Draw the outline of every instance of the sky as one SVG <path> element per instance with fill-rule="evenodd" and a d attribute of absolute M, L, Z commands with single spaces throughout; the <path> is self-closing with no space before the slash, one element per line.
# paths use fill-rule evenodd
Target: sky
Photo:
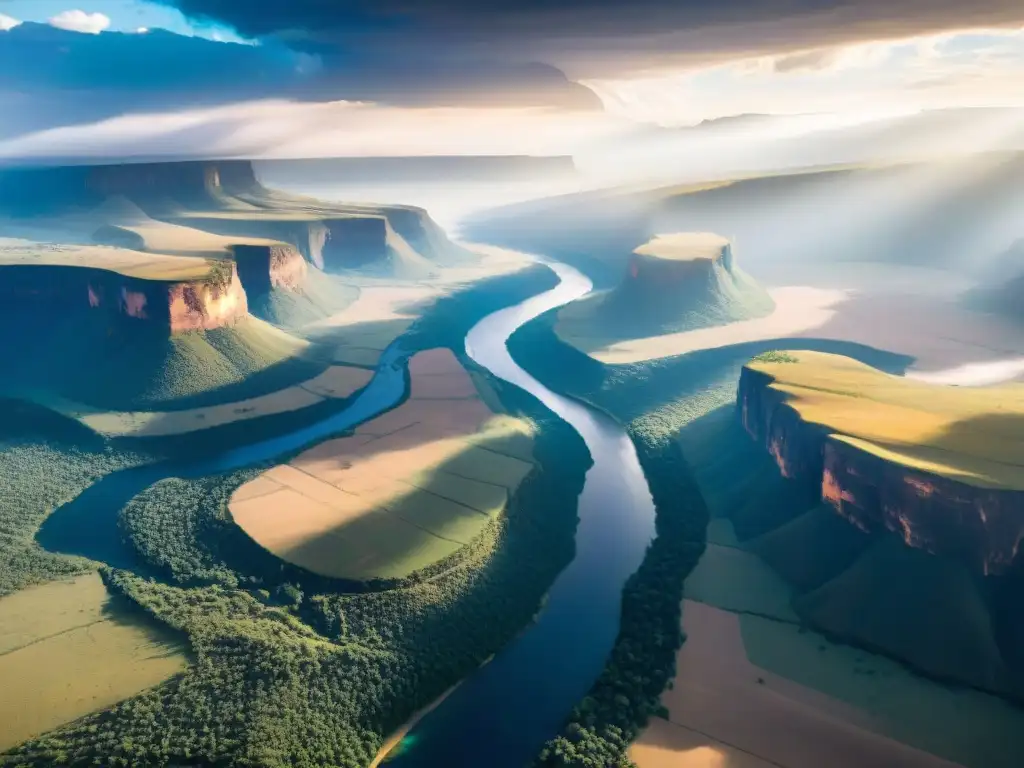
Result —
<path fill-rule="evenodd" d="M 941 109 L 1024 106 L 1024 4 L 1018 0 L 651 0 L 489 0 L 0 0 L 0 99 L 9 107 L 0 114 L 0 156 L 159 154 L 363 155 L 368 154 L 597 154 L 613 141 L 736 115 L 783 115 L 792 129 L 826 131 Z"/>

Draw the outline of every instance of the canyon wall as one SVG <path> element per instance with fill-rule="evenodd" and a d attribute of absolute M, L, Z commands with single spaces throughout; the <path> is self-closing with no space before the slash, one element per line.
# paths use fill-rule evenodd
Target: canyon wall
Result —
<path fill-rule="evenodd" d="M 171 335 L 200 330 L 211 330 L 232 325 L 247 314 L 247 298 L 234 264 L 226 262 L 210 276 L 190 281 L 163 281 L 139 279 L 104 270 L 85 267 L 39 266 L 0 266 L 0 302 L 5 310 L 31 322 L 31 318 L 41 316 L 51 321 L 55 317 L 72 319 L 81 311 L 104 317 L 112 324 L 121 323 L 154 328 Z"/>
<path fill-rule="evenodd" d="M 353 216 L 348 217 L 324 219 L 322 223 L 326 228 L 326 234 L 321 253 L 323 269 L 328 272 L 359 267 L 386 259 L 388 255 L 388 220 L 382 216 Z"/>
<path fill-rule="evenodd" d="M 238 245 L 232 246 L 238 273 L 241 284 L 250 299 L 263 297 L 275 289 L 289 290 L 293 291 L 299 288 L 307 275 L 308 269 L 307 263 L 297 248 L 291 245 L 279 244 L 275 245 Z"/>
<path fill-rule="evenodd" d="M 831 438 L 825 443 L 823 459 L 822 499 L 853 524 L 866 531 L 884 528 L 901 536 L 908 545 L 946 556 L 953 556 L 985 575 L 1004 574 L 1017 556 L 1024 533 L 1024 492 L 976 487 L 888 461 L 841 440 Z"/>
<path fill-rule="evenodd" d="M 212 194 L 221 191 L 231 194 L 255 193 L 262 190 L 249 161 L 189 161 L 179 162 L 11 168 L 0 171 L 0 210 L 12 215 L 53 214 L 96 207 L 112 196 L 122 196 L 139 203 L 170 199 L 186 203 L 209 202 Z"/>
<path fill-rule="evenodd" d="M 821 499 L 852 524 L 866 531 L 888 530 L 901 537 L 908 545 L 941 555 L 955 557 L 981 575 L 996 575 L 1006 572 L 1017 557 L 1024 534 L 1024 492 L 980 487 L 887 460 L 829 434 L 823 426 L 806 423 L 786 400 L 786 394 L 771 388 L 772 376 L 745 366 L 741 374 L 737 400 L 738 413 L 747 432 L 773 456 L 783 476 L 820 488 Z"/>

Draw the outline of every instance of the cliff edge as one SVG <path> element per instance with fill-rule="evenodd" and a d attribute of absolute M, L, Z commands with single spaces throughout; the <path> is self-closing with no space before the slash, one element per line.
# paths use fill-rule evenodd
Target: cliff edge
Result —
<path fill-rule="evenodd" d="M 736 403 L 746 431 L 769 451 L 784 476 L 819 487 L 822 501 L 863 531 L 887 530 L 900 536 L 907 545 L 959 560 L 981 575 L 1003 574 L 1017 558 L 1024 535 L 1024 385 L 983 388 L 939 387 L 889 375 L 842 356 L 808 352 L 769 353 L 750 362 L 742 371 Z"/>

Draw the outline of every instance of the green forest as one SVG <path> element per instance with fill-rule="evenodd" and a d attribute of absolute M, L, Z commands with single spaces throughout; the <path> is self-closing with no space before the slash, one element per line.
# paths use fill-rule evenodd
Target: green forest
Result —
<path fill-rule="evenodd" d="M 138 560 L 130 570 L 99 566 L 108 589 L 187 638 L 193 662 L 184 672 L 153 689 L 32 740 L 0 757 L 4 766 L 85 765 L 134 766 L 185 764 L 236 766 L 366 766 L 389 733 L 500 649 L 534 616 L 551 582 L 572 557 L 577 499 L 591 458 L 579 436 L 532 398 L 497 381 L 490 382 L 508 411 L 537 424 L 534 453 L 538 466 L 520 486 L 506 511 L 456 557 L 402 584 L 352 584 L 317 576 L 283 564 L 239 534 L 225 508 L 233 490 L 260 469 L 256 467 L 213 477 L 168 477 L 141 492 L 120 510 L 118 531 Z M 5 481 L 18 483 L 2 498 L 17 503 L 3 507 L 5 529 L 3 587 L 8 590 L 98 566 L 87 560 L 46 553 L 31 539 L 46 515 L 102 475 L 145 460 L 91 439 L 87 448 L 45 443 L 39 437 L 22 435 L 6 443 L 0 454 Z M 409 337 L 414 348 L 435 346 L 435 340 L 459 340 L 480 315 L 538 290 L 539 271 L 529 270 L 500 284 L 490 283 L 447 300 L 446 313 L 458 309 L 463 328 L 427 317 Z"/>

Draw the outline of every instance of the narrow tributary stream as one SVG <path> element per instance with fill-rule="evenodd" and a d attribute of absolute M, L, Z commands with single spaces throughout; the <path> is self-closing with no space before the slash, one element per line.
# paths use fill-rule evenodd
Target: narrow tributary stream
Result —
<path fill-rule="evenodd" d="M 528 391 L 580 433 L 594 459 L 579 500 L 574 560 L 558 576 L 536 621 L 462 684 L 407 735 L 400 751 L 388 767 L 453 768 L 521 768 L 535 757 L 545 742 L 553 736 L 602 671 L 618 631 L 623 585 L 639 566 L 654 534 L 654 506 L 631 440 L 616 422 L 580 403 L 551 392 L 517 365 L 507 350 L 506 341 L 521 325 L 549 310 L 580 298 L 591 290 L 591 282 L 577 270 L 562 264 L 548 265 L 561 278 L 557 287 L 483 318 L 466 336 L 466 354 L 494 375 Z M 295 451 L 383 412 L 399 401 L 405 392 L 404 353 L 395 345 L 385 355 L 373 380 L 349 408 L 319 423 L 285 435 L 243 446 L 207 459 L 190 462 L 165 462 L 123 470 L 104 477 L 49 517 L 36 537 L 42 546 L 52 551 L 81 555 L 119 567 L 137 566 L 132 550 L 122 542 L 117 525 L 119 510 L 140 491 L 165 477 L 201 477 L 257 464 Z"/>

